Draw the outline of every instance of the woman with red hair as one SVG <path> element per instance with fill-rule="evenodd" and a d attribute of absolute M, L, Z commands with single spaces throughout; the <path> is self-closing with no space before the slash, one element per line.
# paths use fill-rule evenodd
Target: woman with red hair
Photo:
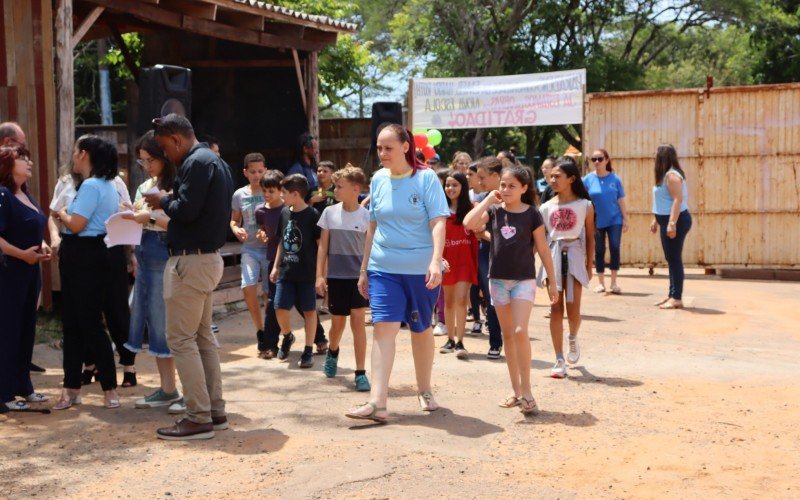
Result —
<path fill-rule="evenodd" d="M 41 282 L 39 261 L 48 261 L 51 256 L 50 248 L 43 240 L 46 218 L 38 204 L 28 193 L 27 184 L 32 176 L 32 163 L 26 150 L 20 146 L 10 147 L 0 147 L 0 316 L 1 320 L 0 337 L 0 403 L 12 410 L 29 409 L 28 402 L 46 402 L 47 397 L 34 391 L 30 376 L 30 366 L 34 343 L 37 306 Z M 16 401 L 16 396 L 22 396 L 26 401 Z"/>

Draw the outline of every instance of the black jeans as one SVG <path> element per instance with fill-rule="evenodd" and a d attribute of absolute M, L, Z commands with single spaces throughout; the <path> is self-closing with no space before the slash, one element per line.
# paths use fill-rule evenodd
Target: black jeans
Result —
<path fill-rule="evenodd" d="M 111 261 L 111 286 L 104 295 L 103 310 L 106 325 L 119 355 L 119 363 L 123 366 L 131 366 L 135 364 L 135 353 L 123 346 L 128 340 L 130 324 L 130 310 L 128 301 L 129 291 L 127 263 L 127 259 L 124 246 L 115 246 L 108 249 Z M 94 360 L 90 348 L 87 344 L 84 348 L 84 365 L 94 365 Z"/>
<path fill-rule="evenodd" d="M 682 251 L 686 237 L 692 226 L 692 219 L 688 211 L 682 211 L 676 222 L 676 234 L 675 238 L 667 238 L 667 226 L 670 216 L 666 215 L 656 215 L 656 219 L 660 227 L 660 234 L 662 246 L 669 269 L 669 297 L 678 300 L 682 300 L 682 296 L 684 281 L 684 268 L 682 258 Z"/>
<path fill-rule="evenodd" d="M 60 273 L 62 284 L 61 305 L 64 336 L 63 359 L 64 380 L 63 387 L 70 389 L 80 389 L 82 368 L 84 357 L 84 346 L 89 349 L 99 372 L 98 376 L 103 390 L 111 390 L 117 387 L 114 357 L 110 341 L 103 324 L 102 311 L 109 290 L 114 286 L 112 257 L 101 236 L 95 237 L 81 237 L 73 235 L 64 235 L 60 249 Z"/>
<path fill-rule="evenodd" d="M 274 301 L 276 293 L 276 284 L 271 282 L 267 277 L 268 288 L 267 289 L 268 297 L 265 314 L 264 331 L 264 349 L 277 349 L 280 335 L 280 328 L 275 315 Z M 327 340 L 318 313 L 317 318 L 317 325 L 314 343 L 317 344 L 326 343 Z M 295 304 L 295 308 L 302 317 L 303 314 L 299 306 Z M 267 268 L 271 270 L 273 265 L 273 261 L 268 261 Z"/>

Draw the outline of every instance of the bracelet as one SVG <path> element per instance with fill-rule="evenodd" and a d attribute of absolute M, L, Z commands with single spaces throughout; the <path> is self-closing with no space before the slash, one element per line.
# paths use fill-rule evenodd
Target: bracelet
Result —
<path fill-rule="evenodd" d="M 676 224 L 676 222 L 674 221 L 669 221 L 668 224 L 668 226 L 675 226 Z"/>
<path fill-rule="evenodd" d="M 367 273 L 367 269 L 360 269 L 360 273 Z"/>

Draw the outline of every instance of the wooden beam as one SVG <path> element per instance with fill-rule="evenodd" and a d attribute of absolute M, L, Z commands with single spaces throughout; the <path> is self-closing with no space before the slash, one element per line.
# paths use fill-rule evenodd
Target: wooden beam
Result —
<path fill-rule="evenodd" d="M 315 137 L 319 138 L 319 114 L 318 91 L 318 52 L 310 52 L 308 55 L 308 66 L 307 75 L 309 80 L 308 91 L 308 105 L 307 109 L 308 127 L 309 132 Z"/>
<path fill-rule="evenodd" d="M 262 16 L 224 9 L 219 9 L 217 13 L 217 21 L 226 24 L 242 29 L 249 29 L 257 31 L 262 31 L 265 24 L 265 18 Z"/>
<path fill-rule="evenodd" d="M 325 44 L 335 45 L 338 35 L 336 32 L 328 32 L 322 31 L 315 29 L 307 29 L 304 31 L 303 38 L 304 40 L 327 43 Z"/>
<path fill-rule="evenodd" d="M 287 24 L 270 21 L 265 21 L 263 31 L 272 34 L 280 36 L 286 36 L 290 37 L 303 38 L 306 27 L 298 25 Z"/>
<path fill-rule="evenodd" d="M 123 60 L 134 78 L 134 80 L 138 85 L 138 78 L 140 69 L 128 48 L 120 32 L 114 24 L 109 26 L 113 38 L 117 44 L 123 56 Z"/>
<path fill-rule="evenodd" d="M 325 47 L 323 43 L 278 36 L 246 29 L 239 29 L 219 23 L 173 12 L 151 5 L 140 3 L 135 0 L 83 0 L 87 2 L 104 6 L 110 11 L 122 12 L 146 21 L 205 36 L 254 45 L 276 48 L 293 48 L 306 51 L 318 51 Z"/>
<path fill-rule="evenodd" d="M 57 137 L 58 165 L 65 165 L 71 162 L 74 143 L 74 130 L 75 124 L 74 111 L 74 62 L 72 38 L 73 34 L 73 17 L 72 0 L 58 0 L 55 21 L 56 73 L 57 89 L 58 129 Z"/>
<path fill-rule="evenodd" d="M 308 109 L 306 91 L 303 79 L 298 53 L 296 49 L 292 49 L 292 52 L 297 79 L 302 101 L 304 112 L 307 113 Z"/>
<path fill-rule="evenodd" d="M 236 3 L 235 8 L 239 11 L 264 16 L 265 18 L 296 25 L 319 29 L 325 31 L 348 33 L 354 33 L 356 30 L 351 30 L 341 27 L 323 24 L 309 19 L 303 19 L 299 17 L 254 6 L 247 3 Z M 232 8 L 231 0 L 197 0 L 199 1 L 212 4 L 226 8 Z"/>
<path fill-rule="evenodd" d="M 106 8 L 102 6 L 97 6 L 89 13 L 77 29 L 76 29 L 71 38 L 71 47 L 74 49 L 86 33 L 97 20 Z"/>
<path fill-rule="evenodd" d="M 215 21 L 217 16 L 218 9 L 217 5 L 200 2 L 196 2 L 191 0 L 161 0 L 160 4 L 161 8 L 200 19 Z"/>
<path fill-rule="evenodd" d="M 280 67 L 294 67 L 293 61 L 288 59 L 273 59 L 239 60 L 219 60 L 213 59 L 209 60 L 185 61 L 180 63 L 181 66 L 192 68 L 257 68 Z"/>

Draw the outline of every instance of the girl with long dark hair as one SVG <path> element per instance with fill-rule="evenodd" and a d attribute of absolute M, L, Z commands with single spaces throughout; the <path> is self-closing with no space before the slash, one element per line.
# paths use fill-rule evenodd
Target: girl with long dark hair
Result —
<path fill-rule="evenodd" d="M 541 213 L 535 207 L 534 182 L 529 170 L 523 167 L 511 166 L 503 169 L 500 178 L 499 189 L 491 191 L 483 201 L 466 216 L 464 225 L 477 232 L 486 225 L 491 235 L 489 273 L 490 296 L 500 322 L 505 348 L 507 365 L 513 393 L 498 404 L 502 407 L 509 408 L 520 406 L 524 414 L 535 413 L 538 408 L 533 395 L 530 381 L 531 353 L 528 325 L 536 291 L 534 250 L 538 253 L 545 269 L 552 274 L 553 264 L 547 246 Z M 551 303 L 555 302 L 557 295 L 555 283 L 551 283 L 548 290 Z"/>
<path fill-rule="evenodd" d="M 682 253 L 685 239 L 692 226 L 692 219 L 688 209 L 688 192 L 685 174 L 679 163 L 675 148 L 670 144 L 663 144 L 657 149 L 654 168 L 655 180 L 653 191 L 653 208 L 654 218 L 650 226 L 651 233 L 655 233 L 660 229 L 661 242 L 669 270 L 669 292 L 668 297 L 654 304 L 662 309 L 676 309 L 683 308 L 682 296 L 684 280 L 684 272 Z"/>
<path fill-rule="evenodd" d="M 466 175 L 457 171 L 450 171 L 445 179 L 444 192 L 448 199 L 451 213 L 446 222 L 445 248 L 443 256 L 450 266 L 449 271 L 444 274 L 443 280 L 444 302 L 444 316 L 448 340 L 440 349 L 440 353 L 450 353 L 454 351 L 459 359 L 468 359 L 468 353 L 463 343 L 466 325 L 466 315 L 469 298 L 470 287 L 477 284 L 477 258 L 478 242 L 473 232 L 463 225 L 464 218 L 473 207 L 469 199 L 469 189 Z"/>
<path fill-rule="evenodd" d="M 545 269 L 540 270 L 539 285 L 555 283 L 558 291 L 558 300 L 551 306 L 550 327 L 552 340 L 556 356 L 556 362 L 551 371 L 552 378 L 563 378 L 567 376 L 566 365 L 563 352 L 563 318 L 565 301 L 569 327 L 569 352 L 566 360 L 571 364 L 577 363 L 581 355 L 577 337 L 581 322 L 580 309 L 582 290 L 590 282 L 594 244 L 594 211 L 590 197 L 581 179 L 578 167 L 571 158 L 562 157 L 555 164 L 550 173 L 550 184 L 556 196 L 540 207 L 547 233 L 555 270 L 555 274 Z"/>

